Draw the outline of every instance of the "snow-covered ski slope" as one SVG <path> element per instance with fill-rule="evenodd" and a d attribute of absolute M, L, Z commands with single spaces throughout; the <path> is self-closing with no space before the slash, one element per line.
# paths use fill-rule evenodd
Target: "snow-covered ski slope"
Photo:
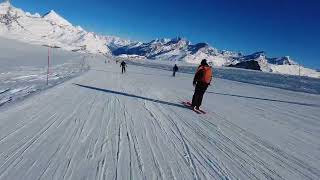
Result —
<path fill-rule="evenodd" d="M 224 79 L 252 84 L 278 88 L 289 90 L 316 94 L 320 94 L 320 82 L 318 78 L 307 77 L 301 76 L 296 76 L 280 74 L 243 69 L 226 67 L 213 67 L 214 73 L 215 78 L 219 78 Z M 174 66 L 173 62 L 163 62 L 161 63 L 153 61 L 137 61 L 133 60 L 128 63 L 140 66 L 147 67 L 172 71 L 172 67 Z M 193 66 L 188 64 L 179 63 L 179 72 L 194 74 L 196 71 L 197 66 Z"/>
<path fill-rule="evenodd" d="M 152 68 L 129 65 L 127 75 L 120 74 L 119 64 L 111 63 L 105 64 L 102 58 L 90 61 L 91 70 L 83 75 L 66 82 L 0 111 L 0 180 L 69 179 L 76 180 L 85 179 L 224 179 L 320 179 L 320 114 L 320 96 L 220 79 L 216 79 L 205 96 L 204 105 L 207 115 L 199 115 L 181 105 L 181 101 L 190 99 L 192 95 L 192 75 L 178 73 L 176 78 L 171 77 L 171 72 Z"/>
<path fill-rule="evenodd" d="M 48 48 L 46 47 L 35 45 L 31 45 L 17 41 L 5 39 L 0 37 L 0 107 L 1 107 L 9 103 L 15 102 L 20 99 L 24 99 L 25 97 L 63 82 L 71 78 L 79 75 L 88 69 L 87 59 L 90 59 L 89 55 L 65 51 L 61 49 L 50 49 L 50 63 L 48 80 L 49 80 L 48 86 L 46 82 L 47 78 L 47 71 Z"/>

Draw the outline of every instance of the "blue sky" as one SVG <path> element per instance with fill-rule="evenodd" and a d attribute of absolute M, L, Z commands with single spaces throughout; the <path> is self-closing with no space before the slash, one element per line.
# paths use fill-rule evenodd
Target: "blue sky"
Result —
<path fill-rule="evenodd" d="M 217 48 L 243 52 L 244 53 L 252 53 L 256 51 L 266 51 L 269 56 L 280 56 L 289 55 L 297 61 L 307 66 L 320 69 L 320 61 L 318 52 L 320 51 L 320 1 L 316 0 L 225 0 L 112 0 L 79 0 L 75 1 L 67 0 L 48 0 L 44 1 L 34 0 L 23 1 L 19 0 L 12 0 L 13 5 L 27 11 L 43 13 L 53 9 L 58 13 L 75 25 L 79 25 L 90 31 L 94 31 L 100 34 L 109 35 L 115 35 L 132 40 L 147 41 L 157 38 L 182 36 L 194 43 L 205 42 Z"/>

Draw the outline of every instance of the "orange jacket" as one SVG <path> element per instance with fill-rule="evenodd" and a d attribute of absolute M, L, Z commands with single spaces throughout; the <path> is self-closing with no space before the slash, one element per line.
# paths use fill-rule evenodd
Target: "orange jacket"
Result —
<path fill-rule="evenodd" d="M 196 84 L 198 82 L 204 83 L 208 85 L 211 83 L 212 79 L 212 75 L 213 75 L 212 71 L 212 67 L 208 66 L 199 66 L 195 75 L 193 83 Z"/>

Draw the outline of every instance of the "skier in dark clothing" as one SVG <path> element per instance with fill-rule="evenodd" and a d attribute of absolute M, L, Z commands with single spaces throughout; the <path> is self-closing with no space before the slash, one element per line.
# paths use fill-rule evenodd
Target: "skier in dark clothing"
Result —
<path fill-rule="evenodd" d="M 177 73 L 179 69 L 176 63 L 175 66 L 173 68 L 173 77 L 175 77 L 176 71 Z"/>
<path fill-rule="evenodd" d="M 120 65 L 121 68 L 122 66 L 122 74 L 125 73 L 126 73 L 126 69 L 127 65 L 126 65 L 125 61 L 122 61 Z"/>
<path fill-rule="evenodd" d="M 200 107 L 202 103 L 203 97 L 207 89 L 211 82 L 212 78 L 212 69 L 208 64 L 205 58 L 204 60 L 202 60 L 201 64 L 198 68 L 193 81 L 193 85 L 195 86 L 195 90 L 192 101 L 192 108 L 195 109 L 199 110 Z"/>

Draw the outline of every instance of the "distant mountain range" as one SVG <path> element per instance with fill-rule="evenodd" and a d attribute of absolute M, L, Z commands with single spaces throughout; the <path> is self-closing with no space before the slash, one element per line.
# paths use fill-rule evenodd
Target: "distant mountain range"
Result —
<path fill-rule="evenodd" d="M 221 50 L 215 48 L 206 43 L 193 44 L 186 39 L 178 37 L 171 39 L 157 39 L 147 43 L 136 42 L 113 36 L 102 36 L 92 32 L 87 32 L 79 26 L 75 26 L 59 15 L 53 10 L 42 16 L 38 13 L 34 14 L 27 12 L 13 6 L 8 2 L 4 2 L 0 4 L 0 35 L 7 38 L 16 39 L 34 44 L 59 47 L 66 50 L 98 54 L 110 55 L 139 59 L 165 60 L 168 61 L 181 61 L 194 64 L 199 64 L 202 59 L 206 59 L 215 66 L 227 66 L 251 69 L 285 74 L 298 75 L 300 68 L 300 74 L 306 76 L 315 77 L 320 78 L 320 73 L 315 70 L 302 67 L 287 56 L 276 58 L 271 58 L 267 56 L 265 52 L 257 52 L 250 55 L 246 55 L 236 52 Z"/>
<path fill-rule="evenodd" d="M 256 70 L 293 75 L 298 75 L 307 76 L 319 78 L 320 77 L 320 73 L 311 69 L 302 67 L 288 56 L 277 58 L 268 57 L 265 52 L 258 52 L 248 55 L 244 55 L 241 53 L 223 50 L 219 50 L 210 46 L 209 44 L 205 43 L 192 44 L 191 42 L 183 38 L 177 37 L 179 38 L 167 39 L 159 39 L 146 43 L 133 43 L 113 50 L 113 55 L 124 57 L 131 57 L 149 59 L 157 60 L 182 61 L 189 63 L 198 64 L 200 63 L 202 59 L 207 59 L 213 66 L 223 66 L 241 68 Z"/>
<path fill-rule="evenodd" d="M 262 70 L 267 71 L 272 71 L 268 64 L 281 65 L 296 65 L 296 63 L 288 57 L 274 58 L 268 58 L 264 52 L 258 52 L 251 55 L 244 55 L 240 53 L 228 51 L 221 51 L 215 48 L 211 47 L 205 43 L 200 43 L 193 45 L 187 40 L 179 37 L 172 39 L 162 39 L 154 40 L 148 43 L 136 44 L 131 44 L 117 49 L 113 51 L 113 55 L 136 55 L 148 58 L 149 59 L 154 59 L 176 61 L 184 61 L 190 63 L 200 63 L 202 59 L 206 59 L 214 65 L 217 66 L 225 66 L 234 65 L 241 62 L 246 61 L 253 60 L 258 61 L 261 66 Z"/>

